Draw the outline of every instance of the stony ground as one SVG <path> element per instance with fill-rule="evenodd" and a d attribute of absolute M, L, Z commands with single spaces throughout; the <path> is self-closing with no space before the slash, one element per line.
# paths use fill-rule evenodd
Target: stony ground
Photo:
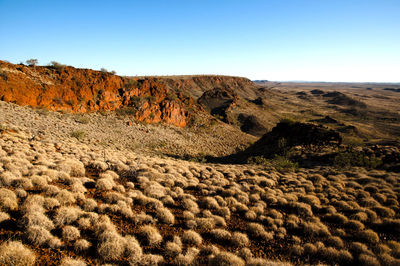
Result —
<path fill-rule="evenodd" d="M 186 154 L 191 155 L 205 154 L 215 156 L 227 155 L 247 146 L 250 142 L 254 142 L 256 138 L 217 120 L 210 125 L 204 126 L 198 124 L 192 127 L 181 128 L 164 124 L 152 124 L 138 123 L 131 117 L 113 112 L 92 113 L 84 114 L 73 114 L 57 112 L 51 112 L 41 109 L 34 109 L 0 101 L 0 126 L 19 129 L 30 133 L 34 136 L 55 142 L 64 139 L 68 141 L 75 139 L 80 142 L 101 147 L 109 147 L 121 150 L 126 150 L 150 154 L 165 154 L 181 156 Z"/>
<path fill-rule="evenodd" d="M 83 117 L 38 111 L 0 102 L 0 237 L 0 264 L 27 265 L 100 265 L 104 264 L 119 265 L 270 265 L 283 264 L 400 265 L 400 209 L 399 204 L 400 174 L 359 168 L 341 171 L 329 168 L 301 169 L 297 172 L 283 174 L 274 170 L 248 165 L 203 164 L 144 154 L 155 136 L 160 137 L 164 132 L 166 140 L 185 145 L 178 129 L 138 124 L 127 126 L 125 119 L 95 114 Z M 216 145 L 230 145 L 217 138 L 204 140 L 199 136 L 193 147 L 206 147 L 216 141 Z M 125 147 L 135 139 L 145 146 L 139 153 Z M 135 132 L 126 140 L 120 133 Z M 110 142 L 102 145 L 99 140 L 105 141 L 108 135 Z M 87 136 L 80 136 L 79 130 L 84 131 Z"/>

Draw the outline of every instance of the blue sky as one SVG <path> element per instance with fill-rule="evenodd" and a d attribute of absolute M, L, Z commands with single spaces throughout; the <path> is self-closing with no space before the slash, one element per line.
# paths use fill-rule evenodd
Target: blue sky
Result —
<path fill-rule="evenodd" d="M 16 63 L 35 57 L 43 65 L 53 61 L 84 68 L 115 70 L 121 75 L 221 74 L 247 77 L 253 79 L 288 80 L 400 82 L 400 0 L 394 0 L 297 0 L 247 0 L 210 0 L 84 1 L 46 1 L 0 0 L 0 59 Z"/>

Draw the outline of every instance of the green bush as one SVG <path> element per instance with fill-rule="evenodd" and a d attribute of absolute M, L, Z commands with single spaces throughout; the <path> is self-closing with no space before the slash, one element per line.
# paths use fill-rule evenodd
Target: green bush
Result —
<path fill-rule="evenodd" d="M 378 167 L 382 164 L 382 160 L 378 158 L 373 155 L 369 156 L 365 155 L 363 152 L 351 150 L 342 150 L 344 151 L 339 151 L 333 159 L 333 165 L 337 168 L 347 168 L 355 166 L 371 168 L 373 169 Z"/>
<path fill-rule="evenodd" d="M 55 61 L 51 61 L 49 65 L 51 67 L 58 70 L 62 70 L 65 66 L 66 68 L 66 65 L 59 63 Z"/>
<path fill-rule="evenodd" d="M 83 116 L 79 116 L 74 120 L 77 122 L 83 124 L 88 124 L 90 121 L 91 120 L 87 117 Z"/>
<path fill-rule="evenodd" d="M 247 161 L 247 163 L 261 165 L 267 167 L 274 167 L 277 171 L 282 172 L 289 172 L 296 171 L 298 168 L 298 163 L 296 162 L 291 161 L 288 157 L 284 156 L 277 155 L 272 159 L 268 159 L 262 156 L 257 156 L 249 157 Z"/>
<path fill-rule="evenodd" d="M 117 115 L 124 116 L 132 116 L 136 115 L 136 111 L 137 111 L 136 107 L 125 107 L 117 109 L 116 110 Z"/>
<path fill-rule="evenodd" d="M 296 162 L 292 162 L 288 157 L 282 156 L 275 156 L 274 159 L 271 160 L 271 164 L 280 172 L 289 172 L 296 171 L 298 168 L 298 163 Z"/>
<path fill-rule="evenodd" d="M 75 138 L 79 140 L 81 140 L 86 136 L 86 132 L 82 130 L 77 130 L 72 132 L 71 132 L 70 136 Z"/>
<path fill-rule="evenodd" d="M 36 59 L 28 59 L 30 60 L 26 60 L 26 63 L 30 66 L 36 66 L 38 64 L 38 60 Z"/>
<path fill-rule="evenodd" d="M 248 158 L 247 161 L 248 164 L 264 165 L 268 165 L 269 163 L 269 162 L 265 157 L 261 156 L 252 156 Z"/>

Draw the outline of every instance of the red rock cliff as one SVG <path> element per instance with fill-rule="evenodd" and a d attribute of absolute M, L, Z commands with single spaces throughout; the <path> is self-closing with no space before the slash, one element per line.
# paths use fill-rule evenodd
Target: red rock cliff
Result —
<path fill-rule="evenodd" d="M 181 127 L 186 126 L 187 114 L 185 108 L 193 105 L 193 100 L 189 97 L 169 91 L 166 85 L 153 78 L 130 78 L 122 77 L 108 73 L 86 69 L 79 69 L 68 66 L 47 67 L 39 66 L 33 67 L 22 65 L 17 65 L 0 61 L 0 100 L 11 102 L 21 105 L 28 105 L 34 107 L 46 108 L 50 110 L 61 110 L 81 113 L 100 110 L 114 110 L 124 107 L 134 107 L 137 120 L 151 123 L 164 122 Z"/>

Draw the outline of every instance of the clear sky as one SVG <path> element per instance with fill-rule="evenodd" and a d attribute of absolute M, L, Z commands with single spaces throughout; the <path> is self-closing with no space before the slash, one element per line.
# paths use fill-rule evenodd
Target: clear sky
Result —
<path fill-rule="evenodd" d="M 187 0 L 97 1 L 53 0 L 48 1 L 32 0 L 0 0 L 0 59 L 18 63 L 36 57 L 43 66 L 53 61 L 84 68 L 115 70 L 121 75 L 222 74 L 248 77 L 252 79 L 289 80 L 400 82 L 400 0 L 206 0 Z"/>

